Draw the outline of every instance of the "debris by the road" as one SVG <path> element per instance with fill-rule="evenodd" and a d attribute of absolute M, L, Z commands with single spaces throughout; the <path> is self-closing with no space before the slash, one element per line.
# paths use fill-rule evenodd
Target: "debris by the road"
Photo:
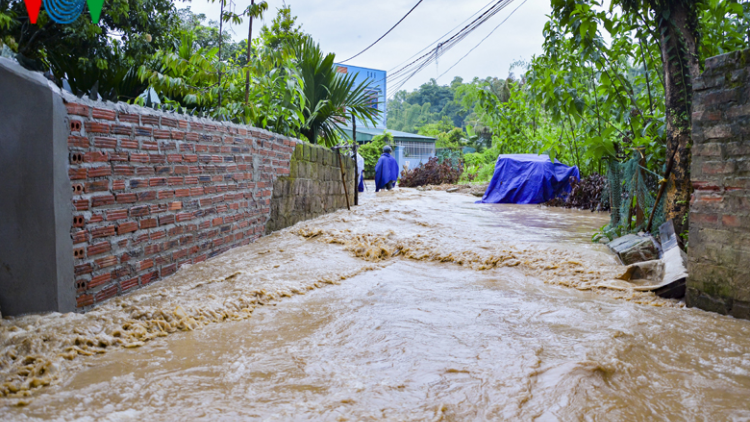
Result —
<path fill-rule="evenodd" d="M 641 236 L 634 234 L 630 234 L 616 239 L 607 245 L 620 259 L 624 265 L 630 265 L 635 263 L 659 259 L 659 250 L 657 245 L 653 238 L 649 236 Z"/>
<path fill-rule="evenodd" d="M 663 255 L 662 259 L 665 263 L 664 286 L 654 291 L 658 296 L 668 298 L 683 298 L 686 292 L 686 281 L 688 276 L 687 267 L 687 254 L 679 247 L 672 220 L 669 220 L 660 226 L 660 237 L 662 244 Z"/>
<path fill-rule="evenodd" d="M 661 259 L 656 259 L 643 262 L 638 262 L 628 266 L 626 271 L 617 279 L 627 281 L 634 290 L 643 291 L 652 291 L 659 296 L 664 298 L 677 299 L 684 297 L 686 289 L 687 270 L 686 269 L 687 255 L 679 248 L 671 220 L 660 226 L 660 237 L 662 241 L 663 254 Z"/>

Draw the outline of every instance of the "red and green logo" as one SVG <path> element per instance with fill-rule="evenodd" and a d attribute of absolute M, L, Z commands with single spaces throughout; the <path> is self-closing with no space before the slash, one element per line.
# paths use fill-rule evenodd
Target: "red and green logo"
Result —
<path fill-rule="evenodd" d="M 98 23 L 103 5 L 104 0 L 24 0 L 29 16 L 30 22 L 35 25 L 42 3 L 44 4 L 45 9 L 52 20 L 59 24 L 68 24 L 74 22 L 81 14 L 85 6 L 88 5 L 92 22 Z"/>

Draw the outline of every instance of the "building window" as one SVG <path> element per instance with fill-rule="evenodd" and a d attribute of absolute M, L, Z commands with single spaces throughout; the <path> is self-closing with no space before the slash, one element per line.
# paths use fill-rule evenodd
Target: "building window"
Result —
<path fill-rule="evenodd" d="M 399 141 L 397 145 L 403 148 L 404 157 L 417 157 L 422 158 L 431 157 L 435 155 L 435 148 L 434 143 L 428 142 L 404 141 Z"/>

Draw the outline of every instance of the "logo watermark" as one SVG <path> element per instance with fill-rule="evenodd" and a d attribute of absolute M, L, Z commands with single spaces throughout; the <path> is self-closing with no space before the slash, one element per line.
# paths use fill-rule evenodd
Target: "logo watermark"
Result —
<path fill-rule="evenodd" d="M 42 2 L 51 20 L 59 24 L 69 24 L 75 21 L 82 13 L 87 4 L 91 17 L 92 23 L 98 23 L 103 5 L 104 0 L 24 0 L 28 13 L 30 21 L 34 25 L 37 21 Z"/>

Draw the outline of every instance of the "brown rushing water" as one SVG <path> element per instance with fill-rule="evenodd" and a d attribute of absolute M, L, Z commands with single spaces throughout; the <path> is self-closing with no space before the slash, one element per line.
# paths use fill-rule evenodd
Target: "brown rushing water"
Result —
<path fill-rule="evenodd" d="M 600 288 L 622 270 L 603 246 L 590 243 L 590 235 L 607 220 L 605 215 L 533 206 L 474 205 L 471 196 L 404 190 L 367 198 L 365 205 L 306 222 L 201 264 L 181 269 L 175 276 L 126 297 L 115 299 L 84 315 L 46 315 L 3 320 L 0 333 L 1 420 L 118 421 L 204 421 L 307 420 L 311 421 L 622 420 L 750 420 L 750 323 L 693 309 L 646 294 Z"/>

